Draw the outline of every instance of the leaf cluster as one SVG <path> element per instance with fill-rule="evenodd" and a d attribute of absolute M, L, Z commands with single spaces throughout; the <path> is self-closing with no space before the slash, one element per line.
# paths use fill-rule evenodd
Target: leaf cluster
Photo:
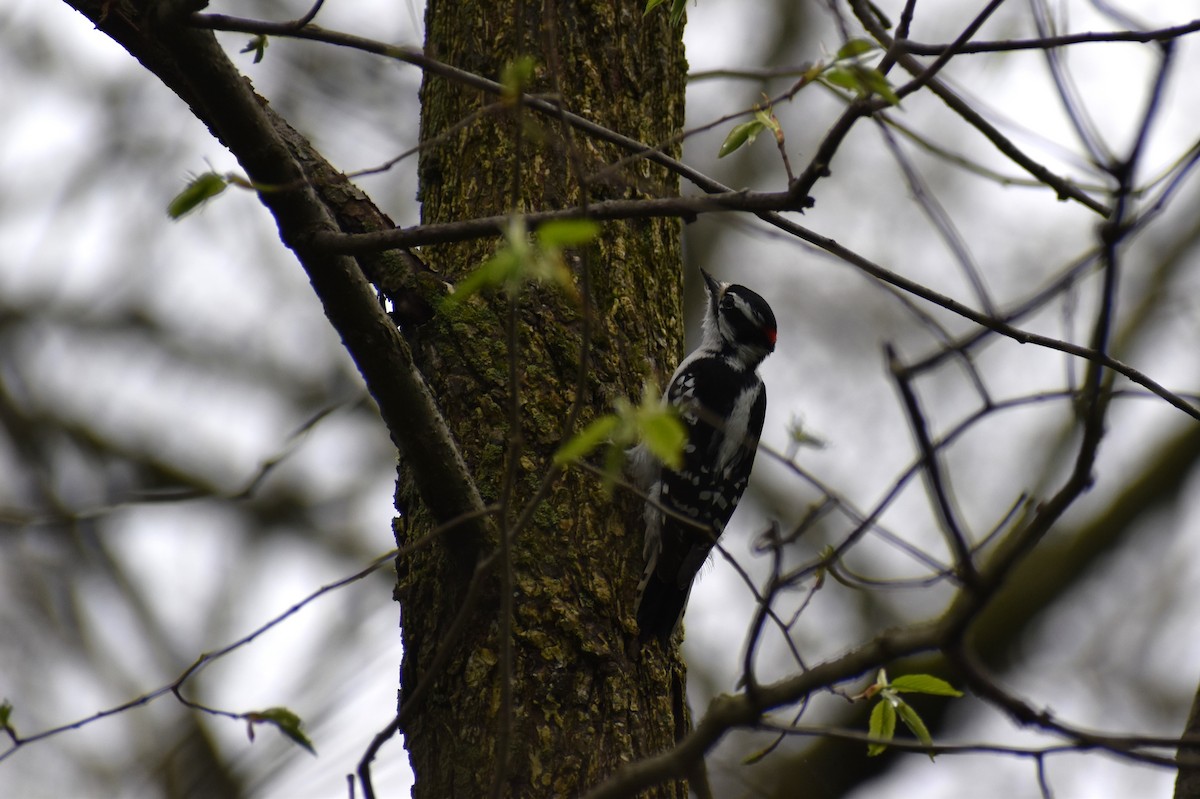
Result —
<path fill-rule="evenodd" d="M 894 106 L 899 104 L 900 99 L 884 74 L 877 68 L 868 66 L 862 62 L 864 56 L 879 48 L 867 39 L 857 38 L 849 41 L 839 49 L 832 60 L 828 63 L 818 62 L 808 67 L 801 76 L 792 94 L 810 84 L 816 82 L 853 92 L 862 98 L 877 95 Z M 764 130 L 771 130 L 778 142 L 783 140 L 782 128 L 768 105 L 766 109 L 756 108 L 752 119 L 734 127 L 726 137 L 718 152 L 718 157 L 722 158 L 754 140 Z"/>
<path fill-rule="evenodd" d="M 875 742 L 868 745 L 868 756 L 876 756 L 886 751 L 888 744 L 894 737 L 898 717 L 925 748 L 932 748 L 933 742 L 927 727 L 915 709 L 899 696 L 903 693 L 912 693 L 952 697 L 960 697 L 964 694 L 942 679 L 926 674 L 916 674 L 902 675 L 889 682 L 886 671 L 881 668 L 877 681 L 862 694 L 861 698 L 879 697 L 870 715 L 869 732 Z M 934 757 L 931 751 L 930 758 Z"/>
<path fill-rule="evenodd" d="M 485 290 L 503 289 L 514 295 L 519 292 L 522 286 L 530 282 L 556 285 L 569 295 L 577 299 L 577 290 L 564 257 L 565 250 L 589 244 L 599 233 L 599 223 L 584 219 L 558 220 L 542 224 L 533 236 L 528 233 L 524 217 L 514 214 L 505 233 L 504 241 L 493 256 L 462 280 L 444 302 L 444 308 L 450 308 Z"/>
<path fill-rule="evenodd" d="M 620 472 L 626 449 L 639 444 L 644 445 L 656 459 L 672 468 L 681 468 L 686 431 L 676 408 L 663 400 L 654 384 L 648 381 L 644 386 L 640 404 L 635 406 L 623 397 L 615 401 L 613 412 L 599 416 L 560 447 L 554 456 L 555 464 L 562 465 L 578 461 L 596 449 L 607 443 L 604 468 L 605 484 L 609 488 Z"/>

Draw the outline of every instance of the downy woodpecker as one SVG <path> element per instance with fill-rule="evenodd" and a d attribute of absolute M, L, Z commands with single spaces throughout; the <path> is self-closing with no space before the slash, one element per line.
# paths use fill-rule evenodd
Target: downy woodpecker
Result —
<path fill-rule="evenodd" d="M 677 471 L 662 464 L 642 445 L 634 450 L 632 470 L 648 497 L 644 514 L 646 526 L 644 545 L 645 570 L 638 591 L 637 619 L 641 643 L 657 637 L 665 647 L 680 621 L 695 577 L 731 517 L 747 485 L 763 425 L 767 392 L 756 368 L 775 348 L 777 325 L 772 309 L 760 295 L 741 285 L 719 282 L 702 270 L 707 296 L 701 345 L 679 364 L 664 394 L 664 400 L 677 408 L 687 433 L 682 466 Z"/>

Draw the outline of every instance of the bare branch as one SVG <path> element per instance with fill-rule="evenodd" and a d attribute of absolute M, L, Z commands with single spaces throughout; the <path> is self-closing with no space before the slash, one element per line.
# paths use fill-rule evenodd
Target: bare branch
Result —
<path fill-rule="evenodd" d="M 969 54 L 1034 50 L 1090 43 L 1123 42 L 1143 43 L 1172 41 L 1200 30 L 1200 18 L 1181 25 L 1154 30 L 1142 31 L 1089 32 L 1028 39 L 969 43 L 955 49 L 959 54 Z M 939 55 L 949 49 L 952 45 L 923 44 L 904 38 L 896 38 L 896 46 L 903 51 L 915 55 Z"/>
<path fill-rule="evenodd" d="M 0 755 L 0 763 L 11 756 L 22 746 L 72 730 L 76 730 L 103 719 L 149 703 L 169 693 L 176 695 L 182 702 L 209 712 L 240 719 L 243 715 L 198 706 L 182 697 L 181 692 L 184 685 L 210 664 L 251 643 L 264 634 L 293 616 L 310 604 L 323 596 L 367 577 L 382 566 L 411 548 L 403 550 L 393 550 L 379 555 L 361 570 L 337 581 L 324 585 L 250 633 L 219 649 L 202 654 L 172 682 L 123 703 L 70 723 L 25 736 L 18 736 L 9 729 L 8 734 L 14 745 Z M 423 546 L 449 528 L 447 527 L 431 533 L 413 546 Z"/>
<path fill-rule="evenodd" d="M 85 0 L 74 0 L 73 5 L 153 70 L 209 124 L 238 157 L 254 184 L 287 188 L 259 193 L 262 201 L 276 217 L 282 238 L 303 265 L 332 325 L 338 331 L 363 376 L 396 443 L 413 469 L 414 477 L 423 498 L 439 522 L 461 517 L 478 520 L 484 505 L 452 437 L 412 359 L 406 342 L 379 304 L 359 266 L 350 258 L 328 253 L 313 245 L 314 236 L 339 230 L 326 207 L 309 186 L 281 134 L 211 32 L 184 27 L 168 19 L 163 21 L 154 39 L 117 13 L 105 15 Z M 474 521 L 461 533 L 478 537 Z"/>
<path fill-rule="evenodd" d="M 1044 166 L 1028 156 L 938 79 L 927 80 L 928 88 L 969 124 L 979 130 L 997 149 L 1040 181 L 1055 189 L 1060 199 L 1074 199 L 1104 217 L 1109 215 L 1110 209 L 1094 199 L 1069 181 L 1056 175 Z M 865 7 L 865 0 L 852 0 L 851 4 L 863 25 L 889 53 L 893 53 L 898 64 L 917 79 L 925 73 L 927 69 L 910 54 L 895 46 L 895 42 L 879 24 Z"/>
<path fill-rule="evenodd" d="M 720 192 L 701 196 L 656 198 L 639 200 L 612 200 L 590 203 L 585 207 L 533 212 L 521 215 L 528 229 L 533 230 L 550 221 L 585 218 L 599 220 L 614 220 L 677 217 L 689 218 L 705 213 L 738 211 L 801 210 L 788 192 L 767 192 L 735 191 L 723 187 Z M 476 219 L 357 234 L 323 233 L 314 238 L 314 243 L 331 253 L 356 254 L 399 248 L 433 245 L 501 235 L 511 222 L 511 215 L 501 215 Z"/>
<path fill-rule="evenodd" d="M 948 212 L 933 193 L 909 158 L 905 155 L 889 129 L 889 122 L 876 118 L 877 126 L 895 160 L 900 167 L 912 193 L 923 211 L 957 261 L 963 274 L 971 286 L 980 305 L 986 313 L 994 317 L 998 314 L 976 262 L 966 242 L 956 228 Z"/>
<path fill-rule="evenodd" d="M 1056 47 L 1048 46 L 1042 50 L 1066 115 L 1082 144 L 1095 164 L 1104 164 L 1112 160 L 1112 154 L 1106 146 L 1079 95 L 1078 90 L 1064 64 L 1062 55 Z M 1040 36 L 1049 39 L 1051 23 L 1049 10 L 1044 0 L 1030 0 L 1035 25 Z"/>
<path fill-rule="evenodd" d="M 920 452 L 923 469 L 933 502 L 934 509 L 950 549 L 955 558 L 955 571 L 968 589 L 976 583 L 977 577 L 971 553 L 971 547 L 958 522 L 949 494 L 950 490 L 942 471 L 939 458 L 933 446 L 925 419 L 918 400 L 893 348 L 888 344 L 885 349 L 889 370 L 897 386 Z"/>

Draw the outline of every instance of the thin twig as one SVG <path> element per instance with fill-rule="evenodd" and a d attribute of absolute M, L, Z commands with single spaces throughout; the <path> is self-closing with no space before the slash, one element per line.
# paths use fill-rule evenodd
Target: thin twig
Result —
<path fill-rule="evenodd" d="M 617 220 L 690 217 L 705 213 L 740 211 L 777 211 L 798 210 L 797 204 L 787 192 L 761 192 L 729 190 L 713 194 L 627 200 L 610 200 L 562 209 L 524 213 L 522 218 L 530 231 L 548 222 L 569 219 Z M 336 233 L 321 233 L 314 237 L 314 243 L 330 252 L 355 255 L 392 249 L 449 243 L 501 235 L 512 221 L 508 214 L 473 219 L 356 234 Z"/>
<path fill-rule="evenodd" d="M 1054 188 L 1062 200 L 1069 198 L 1079 202 L 1104 217 L 1109 215 L 1110 209 L 1081 190 L 1071 182 L 1056 175 L 1043 165 L 1029 157 L 985 119 L 973 108 L 937 79 L 925 79 L 928 88 L 965 121 L 978 130 L 1004 155 L 1043 183 Z M 895 47 L 895 42 L 877 22 L 866 8 L 864 0 L 851 0 L 851 5 L 869 32 L 889 52 L 895 54 L 897 63 L 915 77 L 925 75 L 928 70 L 909 53 Z"/>
<path fill-rule="evenodd" d="M 914 198 L 959 265 L 960 270 L 971 286 L 984 312 L 992 316 L 998 316 L 997 310 L 991 298 L 978 266 L 965 240 L 958 231 L 949 213 L 940 202 L 891 134 L 886 121 L 876 118 L 877 126 L 894 159 L 899 166 Z"/>
<path fill-rule="evenodd" d="M 933 503 L 933 507 L 949 547 L 955 558 L 956 573 L 968 588 L 976 583 L 977 576 L 971 553 L 971 547 L 959 524 L 950 497 L 950 488 L 941 467 L 940 460 L 930 437 L 924 414 L 909 380 L 900 366 L 897 355 L 891 344 L 886 344 L 885 351 L 888 369 L 896 384 L 920 453 L 923 470 Z"/>
<path fill-rule="evenodd" d="M 1087 32 L 1038 38 L 997 41 L 978 41 L 955 48 L 961 54 L 1007 52 L 1023 50 L 1040 50 L 1081 44 L 1123 42 L 1143 43 L 1171 41 L 1200 31 L 1200 18 L 1177 26 L 1143 31 L 1136 30 L 1104 32 Z M 903 52 L 915 55 L 937 56 L 952 46 L 944 44 L 926 44 L 898 37 L 896 43 Z"/>
<path fill-rule="evenodd" d="M 214 662 L 251 643 L 323 596 L 365 578 L 385 564 L 399 557 L 404 557 L 427 545 L 467 520 L 440 525 L 421 538 L 402 548 L 392 550 L 379 555 L 357 572 L 334 582 L 322 586 L 248 634 L 216 650 L 203 653 L 171 682 L 125 702 L 70 723 L 48 729 L 31 735 L 17 736 L 9 730 L 14 746 L 0 754 L 0 762 L 12 755 L 20 746 L 90 725 L 97 721 L 146 704 L 168 693 L 174 693 L 187 703 L 178 693 L 188 681 Z M 207 712 L 234 715 L 224 711 L 214 711 L 204 707 Z"/>
<path fill-rule="evenodd" d="M 1096 165 L 1108 164 L 1112 159 L 1112 155 L 1096 128 L 1063 61 L 1062 55 L 1057 47 L 1047 46 L 1040 51 L 1046 61 L 1064 111 L 1084 148 Z M 1050 12 L 1045 0 L 1029 0 L 1035 26 L 1040 37 L 1049 38 L 1051 34 Z"/>

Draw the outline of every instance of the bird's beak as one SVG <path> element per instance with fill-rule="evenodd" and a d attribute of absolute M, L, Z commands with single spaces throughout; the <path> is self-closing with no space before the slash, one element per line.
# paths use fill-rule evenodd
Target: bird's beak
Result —
<path fill-rule="evenodd" d="M 704 270 L 700 269 L 701 274 L 705 282 L 708 294 L 714 298 L 719 298 L 725 285 L 714 278 Z"/>

